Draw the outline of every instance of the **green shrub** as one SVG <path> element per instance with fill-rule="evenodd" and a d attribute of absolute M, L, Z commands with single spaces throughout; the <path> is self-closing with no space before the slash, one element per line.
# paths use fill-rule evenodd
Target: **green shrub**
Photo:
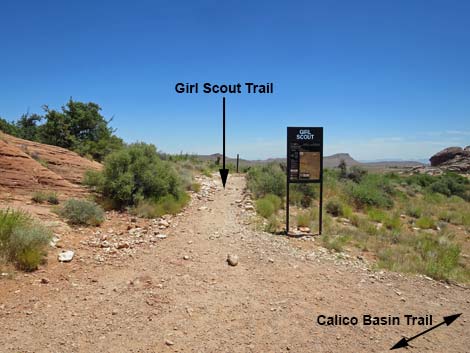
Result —
<path fill-rule="evenodd" d="M 351 237 L 347 235 L 341 235 L 331 236 L 324 234 L 321 239 L 323 246 L 328 249 L 338 251 L 336 252 L 341 252 L 344 250 L 344 246 L 351 240 Z"/>
<path fill-rule="evenodd" d="M 285 196 L 286 190 L 285 173 L 283 172 L 278 164 L 267 164 L 269 165 L 257 166 L 252 167 L 248 172 L 246 178 L 248 187 L 257 199 L 258 198 L 268 194 L 273 194 L 282 198 Z"/>
<path fill-rule="evenodd" d="M 359 184 L 368 173 L 365 169 L 359 166 L 353 166 L 352 168 L 351 166 L 349 173 L 347 174 L 347 178 Z"/>
<path fill-rule="evenodd" d="M 415 225 L 416 223 L 416 227 L 423 229 L 436 229 L 436 225 L 435 221 L 431 218 L 426 216 L 423 216 L 416 220 Z"/>
<path fill-rule="evenodd" d="M 98 191 L 102 189 L 104 185 L 105 181 L 103 174 L 101 171 L 91 170 L 89 170 L 85 172 L 84 178 L 82 182 L 85 185 L 89 187 L 94 191 Z"/>
<path fill-rule="evenodd" d="M 275 212 L 276 211 L 277 211 L 281 208 L 282 204 L 282 200 L 279 196 L 272 194 L 268 194 L 263 197 L 273 204 Z"/>
<path fill-rule="evenodd" d="M 31 271 L 37 269 L 38 265 L 43 261 L 46 254 L 45 250 L 51 239 L 51 233 L 45 228 L 37 224 L 32 223 L 27 226 L 15 228 L 12 233 L 9 244 L 9 252 L 10 250 L 9 258 L 15 262 L 20 269 L 27 271 Z"/>
<path fill-rule="evenodd" d="M 353 202 L 358 208 L 362 208 L 370 206 L 384 208 L 390 208 L 393 206 L 393 202 L 392 198 L 377 185 L 373 182 L 364 181 L 359 184 L 353 184 L 349 186 L 348 193 Z"/>
<path fill-rule="evenodd" d="M 353 208 L 346 204 L 343 204 L 342 211 L 342 216 L 349 219 L 353 216 Z"/>
<path fill-rule="evenodd" d="M 297 216 L 297 226 L 302 227 L 309 227 L 312 221 L 313 221 L 312 216 L 310 212 L 300 212 Z"/>
<path fill-rule="evenodd" d="M 342 216 L 344 212 L 344 207 L 342 203 L 337 199 L 330 199 L 332 200 L 328 200 L 326 204 L 326 212 L 330 214 L 335 217 Z"/>
<path fill-rule="evenodd" d="M 406 215 L 411 216 L 409 217 L 417 218 L 421 217 L 422 213 L 422 211 L 421 207 L 415 206 L 417 205 L 409 204 L 405 211 Z"/>
<path fill-rule="evenodd" d="M 263 218 L 268 218 L 274 214 L 275 210 L 273 203 L 269 200 L 265 198 L 262 198 L 256 201 L 256 209 L 259 215 L 260 214 Z"/>
<path fill-rule="evenodd" d="M 387 215 L 385 211 L 378 209 L 373 208 L 368 211 L 368 215 L 369 219 L 375 222 L 378 222 L 383 223 L 384 221 L 387 217 Z"/>
<path fill-rule="evenodd" d="M 53 192 L 38 191 L 33 194 L 31 200 L 37 203 L 42 203 L 47 202 L 50 204 L 56 205 L 59 204 L 57 193 Z"/>
<path fill-rule="evenodd" d="M 313 200 L 317 198 L 317 190 L 315 184 L 303 183 L 293 184 L 290 187 L 290 203 L 294 205 L 301 206 L 307 208 L 311 206 Z"/>
<path fill-rule="evenodd" d="M 166 214 L 175 214 L 181 211 L 182 208 L 186 205 L 190 198 L 187 194 L 182 194 L 178 199 L 171 195 L 165 196 L 157 200 L 144 200 L 140 202 L 135 207 L 131 208 L 131 213 L 145 218 L 155 218 L 160 217 Z"/>
<path fill-rule="evenodd" d="M 100 206 L 93 202 L 85 200 L 75 199 L 68 199 L 64 204 L 58 211 L 59 215 L 67 219 L 70 224 L 79 225 L 83 225 L 96 226 L 100 224 L 104 221 L 104 211 Z"/>
<path fill-rule="evenodd" d="M 105 158 L 103 170 L 100 177 L 94 172 L 88 174 L 86 182 L 94 186 L 106 198 L 111 199 L 118 208 L 122 208 L 126 206 L 135 206 L 140 202 L 146 200 L 151 200 L 155 201 L 166 196 L 171 195 L 175 201 L 184 198 L 184 186 L 182 181 L 170 162 L 161 160 L 156 150 L 155 146 L 142 143 L 135 143 L 110 154 Z"/>
<path fill-rule="evenodd" d="M 263 218 L 268 218 L 274 214 L 280 209 L 282 205 L 282 201 L 281 198 L 276 195 L 270 194 L 268 194 L 261 198 L 256 201 L 256 209 L 259 215 L 260 214 Z"/>
<path fill-rule="evenodd" d="M 428 188 L 431 192 L 438 193 L 442 194 L 449 197 L 454 195 L 459 196 L 468 201 L 470 201 L 468 197 L 470 194 L 470 181 L 466 178 L 455 173 L 448 172 L 438 177 L 438 179 L 429 185 Z"/>
<path fill-rule="evenodd" d="M 8 210 L 0 210 L 0 256 L 8 261 L 13 263 L 19 268 L 26 271 L 31 271 L 37 269 L 38 265 L 44 261 L 47 246 L 51 238 L 51 232 L 46 228 L 32 220 L 30 216 L 22 211 Z"/>
<path fill-rule="evenodd" d="M 274 234 L 278 232 L 280 226 L 280 222 L 279 221 L 275 215 L 271 215 L 268 220 L 268 223 L 266 224 L 265 231 Z"/>
<path fill-rule="evenodd" d="M 421 235 L 407 237 L 404 243 L 385 248 L 379 252 L 379 266 L 385 268 L 395 271 L 417 273 L 422 273 L 439 280 L 451 279 L 454 278 L 466 281 L 470 280 L 469 271 L 459 267 L 460 246 L 451 242 L 447 237 L 438 237 L 427 234 L 419 234 Z"/>
<path fill-rule="evenodd" d="M 384 225 L 387 229 L 392 230 L 399 230 L 401 227 L 401 223 L 400 216 L 399 214 L 395 214 L 393 215 L 389 215 L 385 218 L 384 223 Z"/>

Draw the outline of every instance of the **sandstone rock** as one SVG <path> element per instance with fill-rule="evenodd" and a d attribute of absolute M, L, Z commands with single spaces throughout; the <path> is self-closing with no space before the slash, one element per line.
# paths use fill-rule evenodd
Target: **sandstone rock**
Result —
<path fill-rule="evenodd" d="M 460 147 L 448 147 L 432 156 L 430 159 L 431 166 L 438 166 L 446 162 L 463 153 L 463 149 Z"/>
<path fill-rule="evenodd" d="M 470 146 L 468 146 L 463 149 L 459 147 L 450 147 L 443 150 L 437 153 L 430 158 L 431 166 L 438 167 L 445 170 L 452 171 L 459 173 L 470 173 Z"/>

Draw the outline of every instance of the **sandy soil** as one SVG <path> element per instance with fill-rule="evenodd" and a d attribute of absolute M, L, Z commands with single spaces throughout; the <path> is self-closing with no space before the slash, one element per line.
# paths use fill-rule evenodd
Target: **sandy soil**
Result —
<path fill-rule="evenodd" d="M 361 316 L 367 314 L 379 316 L 433 315 L 433 325 L 442 322 L 442 316 L 458 313 L 464 314 L 449 327 L 443 326 L 411 342 L 410 352 L 470 352 L 470 294 L 469 289 L 437 282 L 423 277 L 372 271 L 360 260 L 330 254 L 311 240 L 289 239 L 253 230 L 249 213 L 235 202 L 243 197 L 244 178 L 230 175 L 225 191 L 220 185 L 209 199 L 195 200 L 183 214 L 173 219 L 171 227 L 165 230 L 168 237 L 125 256 L 116 256 L 96 262 L 96 255 L 100 250 L 80 242 L 81 237 L 90 236 L 94 229 L 73 230 L 76 238 L 64 241 L 66 246 L 76 246 L 76 256 L 71 263 L 58 263 L 55 257 L 59 249 L 52 250 L 48 266 L 31 274 L 20 274 L 0 279 L 0 352 L 315 352 L 385 352 L 402 337 L 414 335 L 430 326 L 363 326 L 322 326 L 317 324 L 317 315 Z M 104 227 L 125 228 L 128 220 L 116 215 Z M 239 256 L 239 264 L 234 267 L 227 264 L 227 253 Z"/>

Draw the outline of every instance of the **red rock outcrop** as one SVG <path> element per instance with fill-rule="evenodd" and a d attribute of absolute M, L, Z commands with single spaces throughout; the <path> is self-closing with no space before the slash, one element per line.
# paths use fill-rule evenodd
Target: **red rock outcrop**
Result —
<path fill-rule="evenodd" d="M 102 167 L 100 164 L 81 157 L 77 154 L 68 150 L 58 147 L 20 139 L 0 132 L 0 188 L 20 191 L 22 190 L 27 191 L 45 189 L 59 192 L 72 193 L 82 193 L 86 190 L 79 185 L 86 170 L 98 170 Z"/>

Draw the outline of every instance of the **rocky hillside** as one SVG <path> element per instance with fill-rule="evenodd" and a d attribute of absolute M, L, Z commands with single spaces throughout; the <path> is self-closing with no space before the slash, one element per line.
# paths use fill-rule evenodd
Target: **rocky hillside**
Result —
<path fill-rule="evenodd" d="M 464 148 L 458 147 L 450 147 L 443 150 L 437 153 L 430 158 L 430 162 L 432 167 L 438 167 L 441 169 L 452 171 L 460 173 L 470 173 L 470 146 Z"/>
<path fill-rule="evenodd" d="M 78 154 L 62 148 L 21 139 L 5 134 L 0 132 L 0 183 L 0 190 L 15 190 L 15 192 L 29 192 L 44 189 L 71 194 L 83 192 L 83 188 L 79 185 L 86 170 L 92 169 L 97 171 L 101 168 L 100 164 L 79 156 Z"/>

